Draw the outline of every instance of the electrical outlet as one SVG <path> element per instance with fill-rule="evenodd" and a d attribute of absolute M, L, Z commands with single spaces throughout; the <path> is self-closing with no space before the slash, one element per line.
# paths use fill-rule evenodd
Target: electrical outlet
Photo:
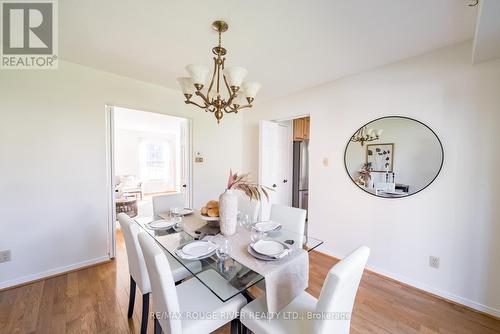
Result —
<path fill-rule="evenodd" d="M 3 251 L 0 251 L 0 263 L 7 262 L 11 261 L 11 250 L 7 250 Z"/>
<path fill-rule="evenodd" d="M 429 256 L 429 265 L 430 267 L 438 269 L 440 264 L 440 258 L 436 256 Z"/>

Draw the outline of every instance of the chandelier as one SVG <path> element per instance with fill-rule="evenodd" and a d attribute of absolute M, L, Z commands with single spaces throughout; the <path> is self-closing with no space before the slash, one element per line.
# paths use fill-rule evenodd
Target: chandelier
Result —
<path fill-rule="evenodd" d="M 362 147 L 363 146 L 365 142 L 370 142 L 379 139 L 383 131 L 383 129 L 377 129 L 379 130 L 369 129 L 368 131 L 366 126 L 364 126 L 361 128 L 352 136 L 351 141 L 354 142 L 360 142 Z"/>
<path fill-rule="evenodd" d="M 225 67 L 225 57 L 227 50 L 221 46 L 221 34 L 228 30 L 228 23 L 219 20 L 212 23 L 212 27 L 218 34 L 218 45 L 212 48 L 214 65 L 212 76 L 208 89 L 205 89 L 208 77 L 210 73 L 210 68 L 205 65 L 198 65 L 192 64 L 185 67 L 190 76 L 179 78 L 177 80 L 186 99 L 184 103 L 194 105 L 208 112 L 214 113 L 218 124 L 225 113 L 237 113 L 242 109 L 252 107 L 252 103 L 262 84 L 255 82 L 242 82 L 247 74 L 247 70 L 238 66 Z M 201 98 L 201 103 L 196 102 L 191 100 L 194 94 Z M 221 91 L 224 86 L 227 91 L 226 97 L 224 97 Z"/>

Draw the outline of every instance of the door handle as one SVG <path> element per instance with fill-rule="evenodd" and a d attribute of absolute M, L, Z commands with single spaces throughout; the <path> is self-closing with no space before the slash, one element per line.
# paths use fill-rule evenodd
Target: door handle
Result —
<path fill-rule="evenodd" d="M 275 188 L 278 186 L 275 184 L 273 184 L 272 187 Z"/>
<path fill-rule="evenodd" d="M 187 185 L 185 184 L 182 185 L 183 188 L 187 188 Z"/>
<path fill-rule="evenodd" d="M 283 183 L 287 183 L 288 181 L 289 180 L 285 179 L 284 178 Z"/>

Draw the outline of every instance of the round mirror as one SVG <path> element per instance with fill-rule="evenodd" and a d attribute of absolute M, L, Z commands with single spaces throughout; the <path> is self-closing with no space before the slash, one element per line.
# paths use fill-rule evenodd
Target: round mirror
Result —
<path fill-rule="evenodd" d="M 444 158 L 444 154 L 442 144 L 433 130 L 421 122 L 410 118 L 398 116 L 391 116 L 377 119 L 368 123 L 357 130 L 350 139 L 345 150 L 344 159 L 346 170 L 352 180 L 359 188 L 378 197 L 391 198 L 397 198 L 409 196 L 422 190 L 431 184 L 440 172 Z"/>

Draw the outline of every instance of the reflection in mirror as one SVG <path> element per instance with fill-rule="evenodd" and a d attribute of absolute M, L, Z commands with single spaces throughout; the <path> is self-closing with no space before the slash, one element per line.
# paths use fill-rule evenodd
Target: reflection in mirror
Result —
<path fill-rule="evenodd" d="M 426 188 L 438 175 L 442 166 L 444 157 L 443 149 L 440 141 L 436 134 L 426 125 L 413 119 L 397 116 L 379 118 L 358 129 L 351 138 L 345 150 L 344 160 L 346 169 L 353 182 L 362 189 L 379 197 L 394 198 L 409 196 Z"/>

